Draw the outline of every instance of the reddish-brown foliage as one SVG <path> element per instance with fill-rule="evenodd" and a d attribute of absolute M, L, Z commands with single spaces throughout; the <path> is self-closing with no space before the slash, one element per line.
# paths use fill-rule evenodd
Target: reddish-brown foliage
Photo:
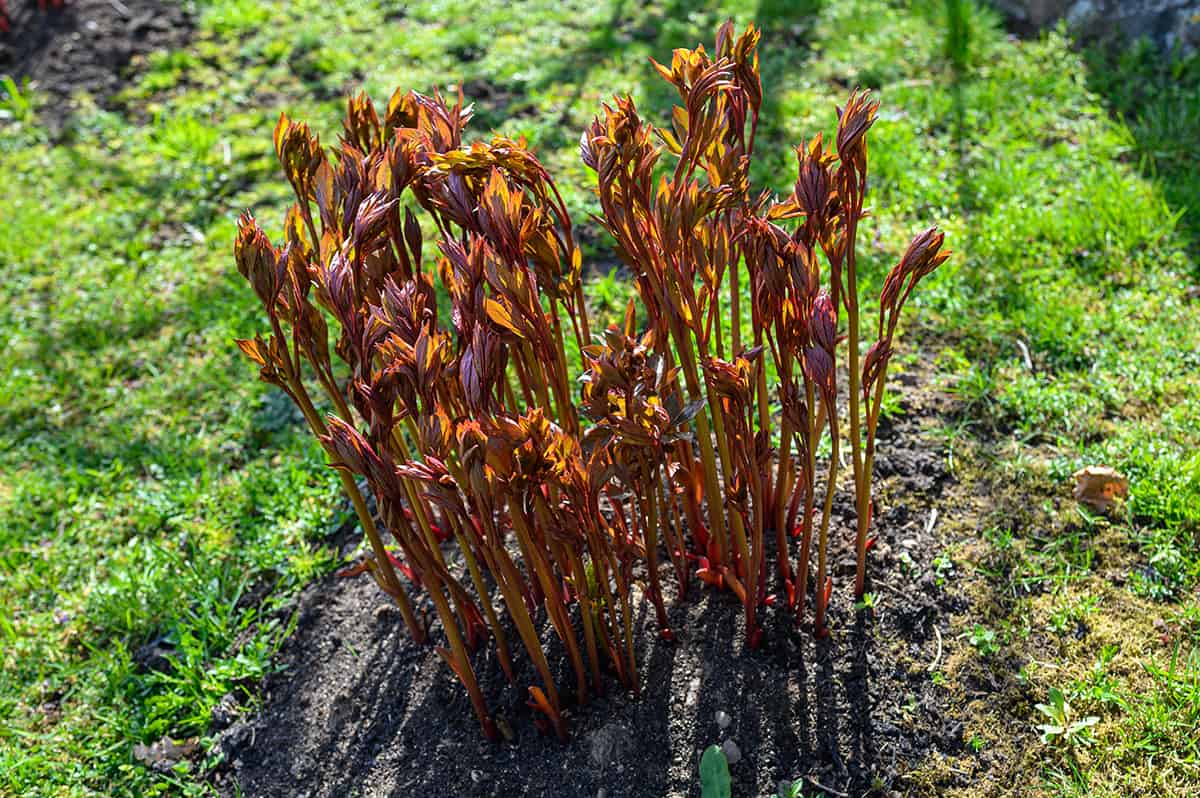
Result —
<path fill-rule="evenodd" d="M 676 50 L 670 65 L 653 65 L 680 93 L 669 131 L 643 122 L 629 97 L 616 97 L 582 135 L 581 158 L 597 174 L 598 215 L 633 274 L 648 326 L 639 332 L 632 302 L 622 329 L 590 333 L 572 223 L 553 180 L 524 143 L 499 136 L 465 146 L 462 135 L 472 113 L 462 101 L 396 92 L 382 117 L 365 96 L 350 99 L 340 144 L 325 149 L 307 126 L 282 117 L 273 137 L 281 166 L 297 197 L 276 248 L 248 213 L 239 222 L 236 263 L 267 311 L 269 335 L 237 342 L 267 380 L 294 399 L 340 474 L 373 551 L 363 566 L 397 603 L 416 641 L 430 634 L 410 606 L 409 590 L 433 601 L 447 645 L 440 653 L 466 687 L 485 734 L 497 733 L 473 671 L 469 653 L 490 638 L 504 671 L 514 679 L 512 631 L 541 679 L 527 690 L 546 727 L 565 737 L 563 703 L 538 632 L 548 620 L 573 669 L 576 700 L 603 689 L 603 670 L 637 689 L 633 640 L 634 582 L 643 578 L 663 635 L 670 638 L 662 573 L 675 573 L 675 596 L 684 597 L 692 572 L 707 584 L 731 589 L 744 606 L 748 642 L 757 646 L 772 570 L 799 623 L 805 614 L 814 541 L 816 549 L 814 632 L 825 634 L 829 521 L 843 433 L 850 442 L 858 507 L 858 594 L 864 587 L 875 435 L 899 312 L 915 285 L 947 258 L 936 229 L 919 235 L 884 283 L 875 343 L 860 357 L 855 240 L 866 186 L 867 138 L 878 104 L 855 91 L 840 112 L 835 150 L 818 138 L 797 149 L 798 177 L 790 197 L 751 192 L 748 179 L 761 101 L 754 27 L 739 36 L 728 22 L 718 32 L 715 50 Z M 847 409 L 838 406 L 839 343 L 847 342 Z M 356 484 L 360 478 L 374 495 L 392 552 Z M 825 433 L 834 448 L 826 472 L 819 475 L 816 452 Z M 767 357 L 780 379 L 768 386 Z M 314 389 L 333 412 L 318 412 Z M 742 287 L 752 297 L 744 321 Z M 724 301 L 731 327 L 723 333 Z"/>

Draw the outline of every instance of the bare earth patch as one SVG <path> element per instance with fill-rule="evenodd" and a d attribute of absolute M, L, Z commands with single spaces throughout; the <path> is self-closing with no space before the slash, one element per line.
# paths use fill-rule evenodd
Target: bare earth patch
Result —
<path fill-rule="evenodd" d="M 908 390 L 902 413 L 890 426 L 880 449 L 881 503 L 874 562 L 876 610 L 855 613 L 847 590 L 834 593 L 834 633 L 824 642 L 792 627 L 791 613 L 769 611 L 762 648 L 746 650 L 741 609 L 733 597 L 693 587 L 687 601 L 671 609 L 678 640 L 662 642 L 651 611 L 644 611 L 638 622 L 642 696 L 625 693 L 612 679 L 610 692 L 568 712 L 572 739 L 566 746 L 538 733 L 521 691 L 508 685 L 494 657 L 482 653 L 475 664 L 484 690 L 513 739 L 497 746 L 482 740 L 464 692 L 433 650 L 409 643 L 399 616 L 370 581 L 327 578 L 308 587 L 298 600 L 299 625 L 280 655 L 282 670 L 263 684 L 263 707 L 258 716 L 224 731 L 219 740 L 226 762 L 210 776 L 222 795 L 287 796 L 407 795 L 539 795 L 680 796 L 695 793 L 698 757 L 706 746 L 732 740 L 741 756 L 732 767 L 736 795 L 771 795 L 780 780 L 807 777 L 835 794 L 904 789 L 926 761 L 964 755 L 964 720 L 948 710 L 943 691 L 929 674 L 956 646 L 949 632 L 969 604 L 951 584 L 937 585 L 933 562 L 944 547 L 941 530 L 969 526 L 964 489 L 945 469 L 946 457 L 926 431 L 945 402 L 941 397 L 919 399 Z M 838 512 L 835 576 L 853 573 L 853 498 L 845 491 Z M 560 645 L 547 632 L 547 650 L 555 652 L 561 685 L 570 683 Z M 944 787 L 968 782 L 952 773 L 936 778 Z M 534 671 L 527 665 L 522 684 L 536 683 Z"/>
<path fill-rule="evenodd" d="M 127 84 L 133 59 L 161 49 L 172 49 L 181 45 L 191 36 L 192 22 L 179 4 L 157 0 L 72 0 L 59 9 L 39 10 L 37 0 L 7 0 L 13 29 L 8 33 L 0 33 L 0 74 L 8 74 L 18 81 L 28 78 L 32 86 L 60 101 L 69 99 L 77 92 L 87 92 L 103 105 Z M 68 109 L 63 102 L 55 102 L 43 110 L 43 115 L 60 124 Z"/>

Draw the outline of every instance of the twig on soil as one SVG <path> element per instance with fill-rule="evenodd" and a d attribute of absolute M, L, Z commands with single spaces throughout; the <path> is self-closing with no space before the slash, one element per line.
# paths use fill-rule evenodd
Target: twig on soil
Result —
<path fill-rule="evenodd" d="M 911 597 L 900 589 L 886 582 L 880 581 L 875 581 L 872 585 L 876 588 L 881 588 L 889 592 L 894 596 L 902 600 L 909 600 Z"/>
<path fill-rule="evenodd" d="M 838 791 L 824 785 L 809 776 L 803 776 L 802 778 L 814 787 L 824 792 L 837 797 L 838 798 L 849 798 L 847 793 Z"/>
<path fill-rule="evenodd" d="M 935 657 L 933 661 L 927 668 L 927 672 L 933 672 L 937 667 L 941 660 L 943 648 L 942 636 L 939 628 L 935 625 L 932 626 L 935 635 L 937 644 Z"/>
<path fill-rule="evenodd" d="M 930 509 L 931 510 L 926 522 L 924 530 L 925 534 L 927 535 L 931 535 L 938 519 L 939 514 L 937 508 L 935 507 Z"/>
<path fill-rule="evenodd" d="M 128 7 L 118 0 L 109 0 L 110 5 L 120 14 L 127 18 L 133 15 Z"/>
<path fill-rule="evenodd" d="M 1021 338 L 1014 338 L 1016 345 L 1022 357 L 1023 363 L 1030 372 L 1034 372 L 1034 367 L 1028 346 Z"/>

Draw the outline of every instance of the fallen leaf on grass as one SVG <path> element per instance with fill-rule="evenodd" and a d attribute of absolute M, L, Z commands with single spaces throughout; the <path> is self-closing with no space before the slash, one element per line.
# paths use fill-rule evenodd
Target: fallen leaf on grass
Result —
<path fill-rule="evenodd" d="M 1128 493 L 1128 480 L 1116 470 L 1106 466 L 1088 466 L 1078 471 L 1073 475 L 1076 482 L 1073 494 L 1076 500 L 1099 512 L 1105 512 L 1113 506 L 1117 500 L 1125 498 Z"/>
<path fill-rule="evenodd" d="M 148 746 L 138 743 L 133 746 L 133 757 L 141 763 L 159 772 L 165 772 L 170 770 L 177 764 L 195 754 L 199 749 L 199 745 L 195 737 L 178 743 L 166 736 Z"/>

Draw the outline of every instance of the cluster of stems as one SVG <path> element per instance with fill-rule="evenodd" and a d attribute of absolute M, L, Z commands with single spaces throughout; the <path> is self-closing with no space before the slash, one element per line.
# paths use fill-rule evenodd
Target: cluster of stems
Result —
<path fill-rule="evenodd" d="M 579 345 L 590 336 L 579 284 L 580 260 L 569 219 L 553 182 L 523 143 L 500 137 L 465 147 L 461 138 L 471 110 L 442 98 L 396 93 L 382 121 L 366 97 L 351 99 L 339 148 L 328 153 L 307 127 L 282 117 L 275 133 L 276 151 L 298 199 L 286 218 L 283 247 L 274 247 L 250 215 L 242 216 L 235 251 L 238 265 L 262 301 L 271 325 L 271 336 L 238 342 L 267 380 L 285 390 L 301 409 L 340 474 L 372 549 L 363 566 L 397 603 L 415 641 L 429 636 L 408 594 L 413 588 L 433 604 L 448 645 L 438 650 L 466 687 L 485 734 L 497 731 L 473 670 L 472 653 L 489 636 L 504 674 L 516 682 L 512 636 L 518 639 L 540 679 L 529 687 L 530 702 L 548 728 L 565 737 L 562 696 L 542 644 L 544 621 L 562 643 L 575 673 L 574 701 L 602 688 L 601 667 L 608 667 L 625 686 L 636 687 L 630 591 L 639 542 L 611 527 L 598 507 L 604 490 L 603 451 L 583 452 L 564 337 L 571 334 Z M 357 486 L 364 479 L 398 552 L 389 550 Z M 437 232 L 439 255 L 433 268 L 424 261 L 423 230 L 414 207 Z M 321 391 L 334 412 L 321 416 L 310 391 Z M 336 343 L 330 348 L 327 316 L 336 323 Z"/>
<path fill-rule="evenodd" d="M 799 174 L 791 196 L 751 195 L 749 173 L 761 101 L 755 28 L 737 36 L 729 22 L 718 30 L 715 52 L 677 50 L 670 66 L 654 65 L 682 97 L 669 131 L 642 122 L 630 98 L 616 98 L 582 135 L 582 160 L 597 173 L 598 215 L 633 274 L 646 320 L 643 330 L 631 301 L 624 324 L 592 337 L 572 224 L 554 181 L 522 141 L 500 137 L 463 143 L 471 108 L 443 98 L 396 92 L 382 117 L 366 97 L 351 98 L 338 147 L 325 149 L 307 126 L 281 117 L 273 143 L 296 198 L 276 247 L 248 213 L 240 219 L 234 257 L 267 312 L 269 333 L 237 342 L 266 380 L 291 396 L 338 471 L 371 549 L 361 566 L 396 603 L 414 641 L 432 636 L 414 596 L 433 605 L 446 643 L 439 652 L 464 685 L 485 734 L 498 732 L 473 667 L 473 652 L 490 639 L 502 670 L 516 684 L 521 655 L 538 675 L 527 694 L 541 726 L 565 738 L 564 705 L 604 690 L 606 672 L 630 689 L 638 689 L 633 629 L 636 582 L 653 604 L 662 636 L 671 639 L 663 572 L 674 574 L 677 600 L 686 597 L 691 576 L 734 593 L 744 607 L 747 644 L 758 645 L 772 570 L 799 624 L 814 591 L 814 631 L 823 635 L 830 590 L 828 551 L 843 429 L 848 433 L 858 515 L 856 594 L 863 593 L 871 519 L 871 473 L 887 368 L 901 308 L 917 282 L 945 259 L 936 229 L 919 235 L 884 283 L 874 345 L 861 357 L 855 243 L 866 187 L 866 139 L 877 105 L 857 91 L 840 112 L 836 150 L 825 150 L 820 137 L 797 150 Z M 575 678 L 569 690 L 556 684 L 545 644 L 556 638 Z M 847 343 L 845 413 L 839 400 L 839 342 Z M 816 456 L 826 434 L 833 451 L 822 474 Z M 374 517 L 359 484 L 364 482 L 379 508 Z M 809 584 L 815 529 L 816 578 Z"/>
<path fill-rule="evenodd" d="M 668 131 L 642 121 L 631 99 L 617 97 L 583 134 L 582 158 L 596 173 L 600 215 L 632 273 L 661 357 L 679 369 L 683 383 L 676 389 L 704 407 L 695 418 L 697 455 L 678 446 L 676 466 L 696 488 L 685 495 L 704 499 L 707 516 L 689 507 L 690 539 L 702 579 L 732 589 L 744 603 L 748 642 L 758 643 L 758 611 L 768 600 L 768 562 L 773 554 L 778 581 L 799 621 L 806 613 L 815 530 L 814 631 L 823 635 L 830 588 L 828 557 L 832 502 L 838 484 L 842 437 L 848 436 L 857 509 L 855 594 L 863 595 L 872 512 L 871 475 L 886 372 L 900 309 L 917 282 L 945 260 L 940 233 L 932 229 L 919 235 L 889 275 L 881 298 L 877 340 L 865 356 L 860 355 L 860 293 L 856 243 L 867 185 L 867 133 L 876 119 L 877 102 L 855 90 L 840 113 L 835 149 L 826 149 L 820 136 L 796 149 L 798 174 L 792 194 L 780 200 L 751 190 L 748 179 L 762 98 L 757 59 L 758 32 L 751 27 L 738 37 L 728 22 L 718 32 L 715 51 L 676 49 L 670 65 L 654 65 L 680 96 Z M 817 452 L 826 434 L 832 451 L 825 471 L 818 473 Z M 790 538 L 800 537 L 796 566 L 792 567 Z M 844 370 L 847 386 L 841 403 L 837 377 Z M 769 389 L 766 353 L 778 381 Z M 839 333 L 839 315 L 845 311 L 845 334 Z M 839 344 L 845 341 L 845 362 L 840 363 Z"/>

